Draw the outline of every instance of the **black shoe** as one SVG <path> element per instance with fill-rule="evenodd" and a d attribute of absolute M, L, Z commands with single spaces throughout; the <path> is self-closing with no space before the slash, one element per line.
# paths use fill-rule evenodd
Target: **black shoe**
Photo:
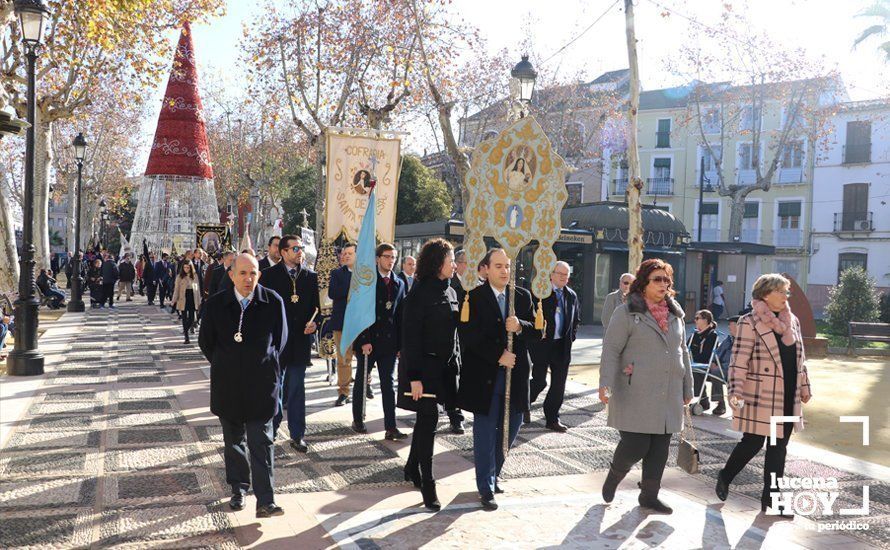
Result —
<path fill-rule="evenodd" d="M 405 481 L 411 481 L 416 488 L 421 488 L 422 486 L 421 476 L 418 465 L 405 464 L 407 465 L 404 468 L 404 475 Z"/>
<path fill-rule="evenodd" d="M 712 403 L 707 399 L 703 399 L 698 403 L 702 406 L 703 412 L 706 412 L 710 410 L 712 406 Z"/>
<path fill-rule="evenodd" d="M 189 336 L 190 335 L 186 334 L 184 340 L 184 344 L 190 344 L 190 341 Z"/>
<path fill-rule="evenodd" d="M 564 433 L 568 431 L 568 427 L 557 420 L 558 421 L 552 422 L 546 422 L 546 428 L 552 431 L 559 433 Z"/>
<path fill-rule="evenodd" d="M 465 429 L 462 422 L 458 421 L 459 422 L 452 422 L 450 427 L 451 433 L 459 435 L 465 434 Z"/>
<path fill-rule="evenodd" d="M 717 416 L 721 416 L 726 413 L 726 407 L 725 405 L 721 400 L 716 407 L 710 413 Z"/>
<path fill-rule="evenodd" d="M 352 430 L 358 433 L 362 433 L 363 434 L 368 433 L 368 431 L 364 423 L 365 422 L 358 421 L 354 421 L 351 426 Z"/>
<path fill-rule="evenodd" d="M 639 484 L 641 492 L 638 498 L 638 502 L 641 508 L 645 509 L 648 513 L 668 515 L 672 514 L 673 510 L 657 498 L 660 487 L 660 480 L 642 480 Z"/>
<path fill-rule="evenodd" d="M 290 445 L 293 449 L 300 453 L 308 453 L 308 446 L 302 438 L 298 440 L 291 440 Z"/>
<path fill-rule="evenodd" d="M 611 503 L 614 498 L 617 487 L 627 474 L 627 471 L 621 472 L 616 470 L 610 465 L 609 472 L 602 488 L 602 494 L 603 498 L 606 503 Z"/>
<path fill-rule="evenodd" d="M 498 510 L 498 505 L 493 495 L 489 497 L 481 497 L 481 504 L 484 509 L 491 511 Z"/>
<path fill-rule="evenodd" d="M 390 430 L 386 430 L 385 435 L 386 440 L 394 441 L 398 441 L 406 439 L 408 435 L 402 432 L 397 429 Z"/>
<path fill-rule="evenodd" d="M 425 507 L 433 512 L 437 512 L 442 508 L 437 496 L 435 481 L 430 481 L 426 481 L 422 483 L 421 491 Z"/>
<path fill-rule="evenodd" d="M 369 399 L 373 399 L 374 397 L 374 393 L 372 388 L 370 384 L 368 384 L 366 388 L 366 398 Z"/>
<path fill-rule="evenodd" d="M 729 482 L 724 478 L 723 473 L 723 469 L 718 472 L 715 490 L 716 494 L 721 501 L 725 501 L 728 496 L 729 486 Z"/>
<path fill-rule="evenodd" d="M 239 511 L 244 508 L 244 494 L 240 493 L 233 493 L 229 502 L 229 506 L 232 510 Z"/>
<path fill-rule="evenodd" d="M 500 488 L 500 487 L 496 482 L 494 490 L 495 495 L 496 494 L 503 494 L 504 492 L 504 490 Z"/>
<path fill-rule="evenodd" d="M 523 413 L 523 423 L 526 424 L 530 424 L 531 422 L 531 418 L 530 411 L 527 411 Z"/>
<path fill-rule="evenodd" d="M 280 516 L 284 515 L 284 510 L 279 506 L 274 503 L 271 503 L 266 505 L 258 506 L 256 510 L 256 518 L 266 518 L 276 516 Z"/>
<path fill-rule="evenodd" d="M 342 394 L 339 394 L 334 404 L 334 406 L 342 406 L 346 404 L 347 402 L 347 396 Z"/>

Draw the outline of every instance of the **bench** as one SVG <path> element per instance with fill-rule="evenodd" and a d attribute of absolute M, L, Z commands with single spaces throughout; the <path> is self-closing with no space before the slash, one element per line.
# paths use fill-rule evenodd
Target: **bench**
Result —
<path fill-rule="evenodd" d="M 852 355 L 855 340 L 861 340 L 869 342 L 883 342 L 890 343 L 890 323 L 851 322 L 849 322 L 848 354 Z"/>
<path fill-rule="evenodd" d="M 52 309 L 53 298 L 43 293 L 43 292 L 39 287 L 35 285 L 34 289 L 35 288 L 39 302 L 39 306 L 44 306 L 48 308 Z"/>

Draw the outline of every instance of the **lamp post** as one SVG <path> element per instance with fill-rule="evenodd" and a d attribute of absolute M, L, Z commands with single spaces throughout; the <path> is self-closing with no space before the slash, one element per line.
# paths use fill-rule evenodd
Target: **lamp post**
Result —
<path fill-rule="evenodd" d="M 37 348 L 38 304 L 35 295 L 33 226 L 34 206 L 34 151 L 35 141 L 34 126 L 36 118 L 36 61 L 43 34 L 44 24 L 50 14 L 41 0 L 15 0 L 15 12 L 19 18 L 23 43 L 27 60 L 27 121 L 30 125 L 26 134 L 25 165 L 23 196 L 23 223 L 18 298 L 15 303 L 15 346 L 8 358 L 8 374 L 13 375 L 39 375 L 44 373 L 44 358 Z"/>
<path fill-rule="evenodd" d="M 75 254 L 73 260 L 72 274 L 74 278 L 71 285 L 72 294 L 67 306 L 67 312 L 82 312 L 86 310 L 82 297 L 83 289 L 81 245 L 81 207 L 82 185 L 82 171 L 87 145 L 86 141 L 82 133 L 78 133 L 73 142 L 74 155 L 78 170 L 77 189 L 77 195 L 75 211 Z"/>
<path fill-rule="evenodd" d="M 698 242 L 702 241 L 703 200 L 703 194 L 706 190 L 708 193 L 715 191 L 711 186 L 710 179 L 704 176 L 704 169 L 705 165 L 703 155 L 700 160 L 699 196 L 698 207 Z M 707 189 L 703 186 L 706 182 L 708 185 Z"/>
<path fill-rule="evenodd" d="M 528 55 L 523 55 L 521 61 L 515 65 L 511 71 L 513 93 L 518 100 L 520 104 L 519 118 L 523 118 L 528 114 L 528 110 L 532 97 L 534 91 L 537 73 L 533 66 L 528 59 Z"/>
<path fill-rule="evenodd" d="M 99 219 L 100 223 L 99 234 L 99 246 L 100 250 L 106 248 L 105 243 L 105 224 L 107 217 L 107 205 L 104 198 L 100 200 L 99 205 L 100 212 Z"/>

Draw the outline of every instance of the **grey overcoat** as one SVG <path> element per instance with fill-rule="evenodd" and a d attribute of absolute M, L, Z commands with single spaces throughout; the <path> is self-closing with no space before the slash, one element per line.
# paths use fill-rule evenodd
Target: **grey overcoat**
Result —
<path fill-rule="evenodd" d="M 601 317 L 601 322 L 604 327 L 607 327 L 612 316 L 616 308 L 622 304 L 622 291 L 619 289 L 607 295 L 604 301 Z"/>
<path fill-rule="evenodd" d="M 604 336 L 600 370 L 600 387 L 606 386 L 612 389 L 608 408 L 608 426 L 623 431 L 653 434 L 677 433 L 683 429 L 684 399 L 692 398 L 692 375 L 689 352 L 685 344 L 685 327 L 682 309 L 673 299 L 667 297 L 669 310 L 667 333 L 663 332 L 647 308 L 644 298 L 638 293 L 628 295 L 627 303 L 616 307 Z M 625 367 L 633 362 L 635 366 L 631 377 L 624 373 Z"/>

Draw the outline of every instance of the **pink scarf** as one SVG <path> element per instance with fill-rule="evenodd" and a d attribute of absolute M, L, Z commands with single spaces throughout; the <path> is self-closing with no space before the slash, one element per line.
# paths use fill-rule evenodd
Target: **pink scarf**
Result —
<path fill-rule="evenodd" d="M 668 332 L 668 314 L 669 312 L 666 299 L 659 302 L 653 302 L 647 299 L 645 299 L 649 311 L 653 316 L 663 332 Z"/>
<path fill-rule="evenodd" d="M 782 341 L 784 345 L 789 346 L 795 344 L 796 340 L 795 334 L 792 328 L 792 320 L 790 308 L 787 304 L 777 317 L 763 300 L 752 300 L 753 309 L 752 314 L 756 322 L 765 324 L 778 334 L 782 335 Z"/>

